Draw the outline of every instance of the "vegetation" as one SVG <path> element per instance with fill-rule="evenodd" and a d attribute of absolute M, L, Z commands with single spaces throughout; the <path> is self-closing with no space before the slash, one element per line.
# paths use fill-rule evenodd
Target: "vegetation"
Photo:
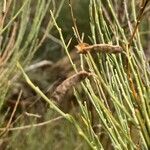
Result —
<path fill-rule="evenodd" d="M 120 1 L 114 0 L 99 0 L 67 1 L 61 0 L 57 2 L 53 0 L 37 0 L 36 2 L 31 0 L 21 1 L 11 0 L 7 1 L 4 1 L 0 3 L 1 10 L 0 29 L 1 38 L 0 43 L 1 48 L 0 51 L 0 108 L 1 112 L 0 121 L 1 125 L 0 132 L 0 147 L 3 149 L 58 149 L 95 149 L 93 150 L 106 149 L 126 150 L 139 149 L 146 150 L 150 149 L 150 81 L 149 54 L 150 49 L 149 45 L 150 21 L 150 0 L 144 0 L 143 1 L 127 0 Z M 50 59 L 53 61 L 46 61 L 42 62 L 43 59 Z M 83 8 L 89 6 L 89 11 Z M 78 12 L 82 12 L 80 17 Z M 75 49 L 71 50 L 75 45 Z M 50 47 L 48 51 L 46 47 Z M 70 29 L 73 25 L 73 30 Z"/>

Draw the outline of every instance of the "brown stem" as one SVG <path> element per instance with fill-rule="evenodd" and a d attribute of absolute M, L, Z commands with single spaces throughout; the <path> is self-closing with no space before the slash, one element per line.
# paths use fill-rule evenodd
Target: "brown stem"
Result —
<path fill-rule="evenodd" d="M 141 7 L 139 14 L 137 18 L 137 21 L 135 27 L 131 36 L 129 40 L 128 48 L 129 47 L 130 47 L 132 42 L 137 30 L 139 25 L 141 21 L 143 16 L 144 16 L 143 13 L 144 15 L 144 11 L 149 1 L 150 0 L 147 0 Z"/>

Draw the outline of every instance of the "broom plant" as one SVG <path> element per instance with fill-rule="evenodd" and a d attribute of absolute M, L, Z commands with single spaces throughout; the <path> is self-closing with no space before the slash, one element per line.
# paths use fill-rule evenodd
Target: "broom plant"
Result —
<path fill-rule="evenodd" d="M 67 43 L 64 39 L 62 31 L 57 24 L 53 11 L 50 11 L 52 22 L 58 30 L 64 48 L 76 75 L 80 75 L 80 70 L 85 71 L 90 75 L 81 80 L 80 89 L 73 83 L 69 81 L 70 77 L 67 81 L 74 85 L 74 94 L 77 100 L 79 110 L 75 113 L 66 113 L 61 110 L 53 99 L 48 97 L 37 87 L 31 81 L 21 66 L 24 66 L 26 59 L 22 62 L 18 59 L 17 66 L 22 72 L 27 82 L 34 90 L 38 94 L 50 105 L 50 109 L 60 115 L 66 120 L 65 124 L 61 123 L 60 128 L 62 129 L 64 125 L 70 125 L 74 127 L 71 131 L 75 138 L 72 137 L 75 141 L 70 140 L 70 144 L 69 148 L 73 149 L 75 145 L 79 149 L 91 149 L 95 150 L 104 149 L 113 149 L 120 150 L 124 149 L 128 150 L 139 149 L 146 150 L 150 149 L 150 111 L 149 107 L 150 95 L 150 79 L 149 64 L 144 52 L 143 44 L 141 38 L 141 31 L 142 21 L 146 23 L 145 12 L 149 7 L 149 0 L 141 1 L 143 2 L 137 4 L 135 0 L 119 2 L 116 0 L 108 0 L 104 1 L 100 0 L 89 0 L 89 16 L 91 31 L 91 35 L 84 35 L 89 37 L 91 43 L 87 43 L 80 36 L 72 10 L 71 13 L 73 19 L 74 25 L 73 31 L 78 41 L 78 46 L 82 45 L 86 48 L 91 45 L 97 47 L 101 45 L 106 46 L 105 50 L 100 47 L 96 52 L 94 48 L 86 51 L 86 53 L 75 55 L 80 55 L 81 64 L 79 69 L 72 60 L 68 49 L 71 40 Z M 115 45 L 120 46 L 123 50 L 119 53 L 110 53 L 106 51 L 108 44 L 110 47 Z M 23 49 L 27 48 L 30 41 L 34 41 L 31 47 L 33 48 L 33 53 L 38 45 L 36 40 L 32 40 L 34 35 L 30 35 Z M 68 84 L 64 81 L 62 87 L 67 88 Z M 81 144 L 77 136 L 81 136 L 83 141 Z M 123 11 L 118 8 L 117 4 L 123 5 L 122 7 Z M 15 68 L 16 62 L 12 61 L 14 66 Z M 55 93 L 62 94 L 60 90 Z M 20 58 L 23 55 L 16 55 Z M 53 138 L 51 135 L 46 138 Z M 120 10 L 123 14 L 118 14 Z M 65 97 L 61 100 L 65 102 Z M 0 31 L 4 32 L 5 28 Z M 78 144 L 74 145 L 77 140 Z M 63 130 L 64 135 L 66 130 Z M 70 147 L 72 143 L 74 146 Z M 48 29 L 52 29 L 49 26 Z M 57 141 L 57 136 L 55 137 Z"/>
<path fill-rule="evenodd" d="M 27 66 L 33 57 L 35 53 L 40 47 L 45 40 L 47 36 L 46 36 L 49 32 L 51 29 L 53 25 L 52 20 L 48 17 L 47 16 L 49 9 L 52 8 L 52 10 L 56 17 L 57 18 L 64 1 L 61 1 L 60 5 L 58 8 L 54 8 L 57 6 L 53 0 L 43 1 L 39 0 L 35 2 L 31 0 L 20 1 L 18 2 L 14 0 L 5 1 L 7 0 L 5 0 L 0 2 L 1 9 L 0 14 L 1 19 L 0 20 L 0 34 L 1 38 L 0 57 L 0 81 L 1 79 L 0 88 L 0 109 L 3 104 L 5 99 L 5 96 L 8 90 L 10 85 L 12 85 L 14 80 L 13 79 L 16 73 L 16 62 L 18 61 L 22 62 L 23 66 Z M 41 31 L 41 27 L 45 28 L 45 32 L 43 34 Z M 45 26 L 42 22 L 46 19 L 46 23 Z"/>

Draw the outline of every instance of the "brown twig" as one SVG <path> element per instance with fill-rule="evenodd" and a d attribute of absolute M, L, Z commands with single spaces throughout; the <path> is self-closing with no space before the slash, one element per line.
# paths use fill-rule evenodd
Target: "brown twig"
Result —
<path fill-rule="evenodd" d="M 139 14 L 137 18 L 137 21 L 132 34 L 129 40 L 128 44 L 128 51 L 129 49 L 130 47 L 135 35 L 139 25 L 141 21 L 144 14 L 144 11 L 149 1 L 150 0 L 146 0 L 144 4 L 144 0 L 141 4 L 141 8 L 139 12 Z M 131 73 L 131 69 L 129 64 L 129 60 L 127 60 L 127 73 L 130 84 L 130 85 L 132 92 L 133 96 L 135 99 L 139 107 L 140 105 L 139 101 L 140 102 L 138 94 L 137 94 L 135 86 L 132 80 Z M 130 56 L 129 50 L 128 52 L 129 58 Z"/>
<path fill-rule="evenodd" d="M 13 0 L 8 0 L 6 4 L 6 0 L 4 2 L 3 13 L 2 11 L 3 15 L 0 21 L 0 28 L 3 28 L 4 24 L 4 22 L 8 13 L 8 12 L 10 9 L 11 4 Z"/>
<path fill-rule="evenodd" d="M 17 23 L 15 22 L 13 27 L 9 41 L 7 45 L 7 46 L 4 51 L 0 56 L 0 65 L 1 67 L 4 63 L 8 62 L 7 61 L 10 57 L 12 55 L 14 43 L 15 42 L 15 38 L 17 30 Z"/>
<path fill-rule="evenodd" d="M 130 47 L 132 42 L 137 30 L 139 25 L 141 21 L 143 16 L 144 16 L 144 11 L 149 1 L 150 0 L 146 0 L 145 4 L 143 1 L 142 4 L 139 14 L 137 18 L 137 21 L 132 34 L 129 40 L 128 48 L 129 47 Z"/>
<path fill-rule="evenodd" d="M 73 13 L 72 5 L 71 0 L 69 0 L 69 4 L 71 12 L 71 15 L 74 27 L 74 30 L 77 36 L 78 43 L 82 43 L 82 41 L 80 37 L 78 29 L 76 24 L 76 20 Z"/>
<path fill-rule="evenodd" d="M 1 136 L 7 133 L 8 129 L 10 126 L 15 113 L 20 100 L 22 93 L 22 91 L 20 91 L 20 92 L 17 99 L 16 103 L 13 110 L 9 120 L 6 126 L 3 131 L 0 135 Z"/>

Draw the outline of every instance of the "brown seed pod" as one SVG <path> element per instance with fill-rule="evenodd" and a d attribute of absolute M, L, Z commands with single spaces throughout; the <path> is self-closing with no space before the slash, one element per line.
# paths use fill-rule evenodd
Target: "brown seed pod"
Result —
<path fill-rule="evenodd" d="M 61 102 L 66 95 L 69 90 L 78 83 L 82 81 L 86 78 L 92 75 L 91 74 L 91 73 L 85 71 L 81 71 L 73 75 L 65 80 L 59 85 L 57 86 L 51 97 L 51 98 L 59 103 L 61 103 Z"/>
<path fill-rule="evenodd" d="M 93 51 L 97 52 L 110 53 L 119 53 L 123 52 L 123 50 L 121 46 L 117 45 L 103 44 L 98 44 L 90 45 L 86 43 L 81 43 L 75 46 L 75 49 L 76 47 L 78 53 L 85 54 L 88 52 L 93 52 Z"/>

